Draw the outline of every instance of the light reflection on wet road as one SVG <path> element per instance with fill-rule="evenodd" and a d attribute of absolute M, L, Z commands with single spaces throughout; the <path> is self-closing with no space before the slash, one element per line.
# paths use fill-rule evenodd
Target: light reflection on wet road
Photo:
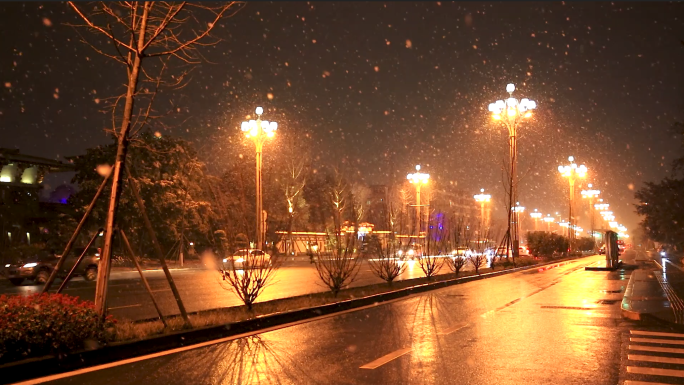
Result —
<path fill-rule="evenodd" d="M 582 267 L 599 260 L 599 256 L 585 258 L 563 266 L 545 271 L 522 272 L 460 285 L 361 310 L 214 345 L 172 354 L 58 380 L 51 384 L 188 384 L 459 384 L 614 384 L 618 381 L 621 323 L 619 303 L 602 304 L 598 301 L 621 299 L 621 293 L 607 293 L 625 288 L 629 276 L 615 272 L 586 272 Z"/>

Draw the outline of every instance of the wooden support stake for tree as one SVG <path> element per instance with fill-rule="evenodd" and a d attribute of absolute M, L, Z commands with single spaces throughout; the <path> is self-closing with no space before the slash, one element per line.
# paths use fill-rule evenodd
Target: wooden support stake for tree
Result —
<path fill-rule="evenodd" d="M 143 273 L 141 267 L 127 238 L 123 230 L 119 230 L 121 237 L 126 248 L 128 252 L 130 258 L 134 263 L 136 268 L 139 273 L 145 287 L 161 320 L 164 325 L 164 328 L 168 326 L 162 313 L 155 299 L 148 282 Z"/>
<path fill-rule="evenodd" d="M 62 283 L 57 290 L 57 293 L 60 293 L 66 286 L 69 281 L 73 276 L 77 268 L 88 251 L 94 242 L 98 237 L 105 229 L 100 228 L 91 239 L 84 250 L 81 254 L 68 274 L 64 279 Z M 63 256 L 62 258 L 67 258 Z"/>
<path fill-rule="evenodd" d="M 157 254 L 164 272 L 174 296 L 181 314 L 184 320 L 186 327 L 191 327 L 191 324 L 179 293 L 172 276 L 165 261 L 164 254 L 158 241 L 154 230 L 148 216 L 147 216 L 144 204 L 139 194 L 137 184 L 131 175 L 130 171 L 126 168 L 126 172 L 130 188 L 134 196 L 144 221 L 146 229 L 149 233 L 155 250 Z"/>
<path fill-rule="evenodd" d="M 54 281 L 58 273 L 62 268 L 69 252 L 70 252 L 77 237 L 80 233 L 87 219 L 91 213 L 97 201 L 104 189 L 109 178 L 109 174 L 107 174 L 101 184 L 78 225 L 67 244 L 61 256 L 41 292 L 41 294 L 47 293 Z"/>

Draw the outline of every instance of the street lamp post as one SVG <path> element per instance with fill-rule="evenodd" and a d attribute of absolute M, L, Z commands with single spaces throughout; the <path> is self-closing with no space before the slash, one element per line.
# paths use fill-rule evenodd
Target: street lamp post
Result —
<path fill-rule="evenodd" d="M 586 176 L 587 170 L 586 166 L 582 165 L 578 166 L 574 161 L 574 157 L 570 156 L 568 159 L 571 163 L 568 165 L 558 167 L 558 171 L 562 174 L 561 175 L 568 178 L 570 186 L 569 197 L 569 228 L 574 230 L 569 231 L 569 236 L 570 250 L 573 250 L 575 235 L 574 228 L 575 224 L 573 208 L 576 178 L 582 178 Z"/>
<path fill-rule="evenodd" d="M 256 148 L 256 242 L 255 249 L 263 249 L 263 244 L 265 232 L 265 217 L 262 202 L 262 151 L 265 140 L 274 136 L 277 126 L 277 122 L 262 121 L 260 117 L 263 113 L 263 107 L 257 107 L 255 111 L 257 118 L 256 120 L 243 121 L 241 125 L 241 130 L 245 133 L 246 137 L 254 140 Z"/>
<path fill-rule="evenodd" d="M 551 223 L 552 223 L 556 220 L 550 214 L 546 214 L 548 215 L 543 219 L 545 223 L 546 221 L 547 227 L 547 232 L 551 233 Z"/>
<path fill-rule="evenodd" d="M 537 209 L 535 209 L 534 212 L 531 212 L 530 215 L 534 220 L 535 225 L 534 227 L 535 231 L 538 231 L 538 220 L 542 217 L 542 213 L 539 213 Z"/>
<path fill-rule="evenodd" d="M 421 205 L 420 196 L 421 185 L 428 183 L 429 178 L 429 174 L 423 173 L 420 172 L 420 165 L 416 165 L 416 173 L 411 173 L 407 174 L 407 178 L 411 184 L 415 184 L 416 188 L 416 233 L 419 238 L 421 230 L 421 226 L 420 219 L 421 221 L 420 213 L 420 209 Z"/>
<path fill-rule="evenodd" d="M 596 246 L 594 234 L 595 228 L 595 224 L 594 219 L 595 215 L 594 208 L 594 199 L 600 195 L 600 190 L 592 189 L 592 184 L 588 184 L 588 190 L 582 190 L 581 193 L 582 197 L 589 199 L 590 209 L 590 229 L 592 241 L 594 242 L 594 250 Z"/>
<path fill-rule="evenodd" d="M 536 108 L 536 102 L 525 98 L 519 101 L 511 96 L 515 89 L 514 84 L 508 84 L 505 89 L 509 94 L 509 98 L 505 100 L 498 100 L 494 103 L 490 103 L 488 109 L 492 114 L 492 118 L 501 122 L 504 127 L 508 130 L 509 136 L 510 173 L 509 178 L 509 200 L 508 204 L 509 210 L 508 227 L 506 235 L 504 239 L 507 249 L 512 246 L 514 259 L 518 257 L 519 251 L 519 227 L 517 221 L 519 216 L 512 214 L 513 203 L 517 201 L 517 178 L 516 174 L 517 152 L 517 130 L 518 126 L 523 120 L 532 116 L 531 111 Z"/>
<path fill-rule="evenodd" d="M 490 201 L 491 197 L 492 196 L 488 194 L 484 194 L 484 188 L 480 189 L 480 194 L 474 195 L 474 199 L 478 202 L 480 203 L 481 209 L 481 220 L 484 225 L 488 227 L 489 225 L 489 215 L 486 215 L 485 208 L 485 203 L 491 202 Z"/>
<path fill-rule="evenodd" d="M 516 202 L 516 206 L 511 208 L 514 214 L 514 223 L 516 227 L 515 228 L 515 234 L 519 234 L 520 232 L 519 225 L 520 227 L 520 220 L 519 222 L 520 217 L 520 213 L 524 212 L 525 208 L 524 206 L 520 206 L 519 202 Z M 516 251 L 519 252 L 519 249 Z"/>

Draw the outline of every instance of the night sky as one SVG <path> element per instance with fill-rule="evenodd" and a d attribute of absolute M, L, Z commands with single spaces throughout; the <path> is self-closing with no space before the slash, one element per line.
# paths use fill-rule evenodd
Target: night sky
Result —
<path fill-rule="evenodd" d="M 521 205 L 547 213 L 566 210 L 566 182 L 556 170 L 571 155 L 590 169 L 588 181 L 601 190 L 621 223 L 633 229 L 638 221 L 633 208 L 633 192 L 645 181 L 656 181 L 669 174 L 671 160 L 678 155 L 680 139 L 671 132 L 672 124 L 683 116 L 684 3 L 584 2 L 555 3 L 339 2 L 311 3 L 251 2 L 234 17 L 223 20 L 213 33 L 223 41 L 202 51 L 208 61 L 195 68 L 191 84 L 173 94 L 174 105 L 179 107 L 176 124 L 165 132 L 195 141 L 210 169 L 219 172 L 226 159 L 254 147 L 231 139 L 239 137 L 239 124 L 258 104 L 278 118 L 279 130 L 308 130 L 313 134 L 323 163 L 344 164 L 368 184 L 403 180 L 418 162 L 440 187 L 452 185 L 475 193 L 482 187 L 493 193 L 496 206 L 503 206 L 501 163 L 508 153 L 505 130 L 491 121 L 487 104 L 506 97 L 505 84 L 515 82 L 517 98 L 527 97 L 538 102 L 534 120 L 519 129 L 520 173 L 525 175 L 519 191 Z M 111 141 L 102 131 L 111 124 L 103 109 L 103 99 L 120 94 L 126 71 L 81 43 L 74 29 L 64 24 L 80 21 L 65 3 L 0 3 L 0 8 L 0 147 L 18 148 L 24 153 L 56 158 L 80 154 L 86 148 Z"/>

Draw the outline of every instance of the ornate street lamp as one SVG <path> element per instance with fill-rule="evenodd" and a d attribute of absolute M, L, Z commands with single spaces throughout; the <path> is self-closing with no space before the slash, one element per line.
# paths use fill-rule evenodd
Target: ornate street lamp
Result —
<path fill-rule="evenodd" d="M 420 165 L 416 165 L 416 173 L 411 173 L 407 174 L 407 178 L 411 184 L 415 184 L 416 188 L 416 232 L 417 236 L 420 236 L 421 228 L 421 224 L 420 209 L 421 205 L 420 196 L 421 185 L 428 183 L 429 178 L 429 174 L 423 173 L 420 172 Z"/>
<path fill-rule="evenodd" d="M 574 230 L 575 220 L 573 209 L 575 190 L 575 182 L 577 178 L 582 178 L 586 176 L 587 170 L 586 166 L 582 165 L 578 166 L 574 161 L 574 157 L 570 156 L 568 159 L 571 163 L 567 165 L 558 166 L 558 170 L 561 174 L 563 176 L 568 178 L 570 186 L 569 193 L 569 218 L 570 228 Z M 575 235 L 575 231 L 569 231 L 570 250 L 573 250 Z"/>
<path fill-rule="evenodd" d="M 550 232 L 551 232 L 551 223 L 554 223 L 555 221 L 554 217 L 553 217 L 549 214 L 547 214 L 547 216 L 543 218 L 544 222 L 546 222 L 547 226 L 547 231 Z"/>
<path fill-rule="evenodd" d="M 600 195 L 600 190 L 591 189 L 593 188 L 591 183 L 587 185 L 589 189 L 581 191 L 582 198 L 586 198 L 589 200 L 590 218 L 590 229 L 592 241 L 596 240 L 594 234 L 595 224 L 594 220 L 595 216 L 594 208 L 595 210 L 594 199 Z M 594 250 L 596 245 L 594 241 Z"/>
<path fill-rule="evenodd" d="M 530 215 L 534 220 L 535 225 L 534 229 L 536 230 L 534 231 L 538 231 L 538 220 L 542 217 L 542 213 L 538 212 L 537 208 L 536 210 L 535 208 L 534 212 L 531 212 Z"/>
<path fill-rule="evenodd" d="M 536 109 L 536 102 L 525 98 L 519 101 L 511 96 L 515 89 L 514 84 L 508 84 L 505 89 L 509 94 L 509 98 L 505 100 L 498 100 L 494 103 L 490 103 L 488 108 L 491 113 L 494 120 L 499 121 L 507 129 L 509 136 L 510 174 L 509 177 L 509 202 L 508 207 L 510 208 L 507 232 L 504 239 L 507 249 L 512 248 L 514 259 L 518 257 L 519 251 L 519 227 L 517 222 L 518 216 L 512 213 L 513 203 L 517 201 L 517 178 L 516 174 L 517 170 L 517 130 L 519 125 L 523 120 L 532 117 L 531 111 Z"/>
<path fill-rule="evenodd" d="M 254 140 L 256 147 L 256 239 L 255 249 L 263 249 L 263 243 L 265 235 L 265 213 L 262 206 L 262 151 L 265 140 L 274 136 L 278 126 L 276 122 L 262 121 L 260 118 L 263 113 L 263 107 L 257 107 L 255 111 L 257 118 L 256 120 L 243 121 L 241 125 L 241 130 L 245 133 L 246 137 Z"/>
<path fill-rule="evenodd" d="M 486 215 L 485 208 L 485 203 L 489 203 L 491 199 L 491 195 L 489 194 L 484 194 L 484 188 L 482 188 L 479 194 L 474 195 L 474 199 L 478 202 L 480 203 L 481 209 L 481 220 L 484 225 L 488 227 L 489 225 L 489 215 Z"/>
<path fill-rule="evenodd" d="M 511 210 L 513 212 L 514 216 L 514 224 L 516 227 L 514 228 L 515 234 L 519 234 L 520 230 L 519 228 L 520 224 L 519 218 L 520 214 L 521 213 L 525 211 L 525 207 L 524 206 L 520 206 L 519 202 L 516 202 L 516 206 L 512 207 Z M 516 249 L 514 249 L 514 253 L 515 251 Z M 519 248 L 518 250 L 519 253 Z"/>

